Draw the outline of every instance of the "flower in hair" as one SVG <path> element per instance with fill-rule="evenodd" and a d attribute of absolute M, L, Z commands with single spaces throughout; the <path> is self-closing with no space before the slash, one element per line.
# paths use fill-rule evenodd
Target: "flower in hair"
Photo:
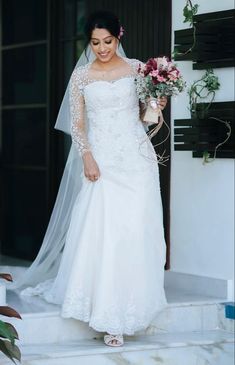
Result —
<path fill-rule="evenodd" d="M 124 29 L 121 25 L 120 27 L 120 31 L 118 37 L 119 40 L 123 35 L 125 30 Z"/>

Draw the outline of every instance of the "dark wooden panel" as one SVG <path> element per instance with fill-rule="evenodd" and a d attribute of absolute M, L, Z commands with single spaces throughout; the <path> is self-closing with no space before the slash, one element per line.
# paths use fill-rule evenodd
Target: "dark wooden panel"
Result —
<path fill-rule="evenodd" d="M 227 138 L 228 129 L 225 124 L 211 118 L 218 118 L 229 123 L 231 127 L 231 135 L 227 142 L 220 147 L 219 148 L 216 156 L 222 158 L 235 158 L 235 118 L 234 114 L 235 102 L 222 102 L 220 103 L 212 103 L 203 119 L 196 118 L 180 120 L 175 120 L 174 137 L 174 149 L 180 151 L 188 150 L 193 152 L 193 157 L 201 157 L 204 151 L 207 151 L 213 155 L 216 146 Z M 199 106 L 205 105 L 206 108 L 209 105 L 200 103 Z"/>
<path fill-rule="evenodd" d="M 203 14 L 194 16 L 194 25 L 196 29 L 196 42 L 191 53 L 184 55 L 184 54 L 193 44 L 193 28 L 175 31 L 175 48 L 180 54 L 175 57 L 176 60 L 193 60 L 193 69 L 200 69 L 222 67 L 230 67 L 235 65 L 235 55 L 234 57 L 235 47 L 234 37 L 235 29 L 235 9 L 225 11 Z"/>

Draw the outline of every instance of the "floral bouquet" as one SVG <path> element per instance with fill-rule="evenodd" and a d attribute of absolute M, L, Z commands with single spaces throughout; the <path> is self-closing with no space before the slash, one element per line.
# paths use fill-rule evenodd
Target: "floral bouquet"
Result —
<path fill-rule="evenodd" d="M 144 103 L 147 106 L 143 121 L 150 125 L 153 124 L 158 124 L 159 117 L 162 118 L 161 110 L 158 105 L 158 98 L 162 97 L 175 96 L 184 90 L 186 84 L 182 77 L 180 72 L 174 63 L 170 61 L 167 57 L 163 56 L 158 58 L 150 58 L 147 63 L 139 66 L 138 72 L 138 76 L 136 79 L 137 91 L 140 101 Z"/>

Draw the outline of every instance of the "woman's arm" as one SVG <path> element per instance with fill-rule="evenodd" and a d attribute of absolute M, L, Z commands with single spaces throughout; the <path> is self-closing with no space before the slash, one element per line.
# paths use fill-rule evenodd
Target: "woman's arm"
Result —
<path fill-rule="evenodd" d="M 84 153 L 90 151 L 90 147 L 87 139 L 84 116 L 85 104 L 83 95 L 82 90 L 80 87 L 80 83 L 79 70 L 75 69 L 72 74 L 69 86 L 70 111 L 71 113 L 71 133 L 72 141 L 82 157 Z"/>
<path fill-rule="evenodd" d="M 100 176 L 100 172 L 97 164 L 92 154 L 90 146 L 87 138 L 85 118 L 85 103 L 83 94 L 82 90 L 81 79 L 81 75 L 79 75 L 79 69 L 75 69 L 71 77 L 69 88 L 70 107 L 71 115 L 71 133 L 72 141 L 77 149 L 83 160 L 84 168 L 84 173 L 87 178 L 92 181 L 96 181 Z"/>

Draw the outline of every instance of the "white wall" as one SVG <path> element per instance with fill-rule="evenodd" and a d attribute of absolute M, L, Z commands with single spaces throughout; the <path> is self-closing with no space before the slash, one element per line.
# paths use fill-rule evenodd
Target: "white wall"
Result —
<path fill-rule="evenodd" d="M 213 163 L 202 165 L 202 158 L 192 158 L 192 151 L 174 151 L 173 138 L 174 119 L 189 118 L 190 114 L 188 108 L 188 96 L 185 92 L 176 99 L 172 99 L 172 157 L 171 162 L 172 166 L 171 175 L 171 270 L 174 271 L 218 278 L 233 279 L 234 251 L 234 159 L 216 159 Z M 215 101 L 229 101 L 234 100 L 234 68 L 213 69 L 221 81 L 221 89 L 217 93 Z M 234 0 L 225 0 L 221 1 L 211 0 L 194 0 L 193 3 L 199 4 L 198 14 L 208 12 L 230 9 L 234 8 Z M 185 4 L 186 0 L 173 0 L 173 26 L 172 43 L 174 43 L 174 30 L 190 27 L 187 23 L 183 23 L 182 10 Z M 181 62 L 177 63 L 189 85 L 206 71 L 192 71 L 192 62 L 187 61 Z"/>

